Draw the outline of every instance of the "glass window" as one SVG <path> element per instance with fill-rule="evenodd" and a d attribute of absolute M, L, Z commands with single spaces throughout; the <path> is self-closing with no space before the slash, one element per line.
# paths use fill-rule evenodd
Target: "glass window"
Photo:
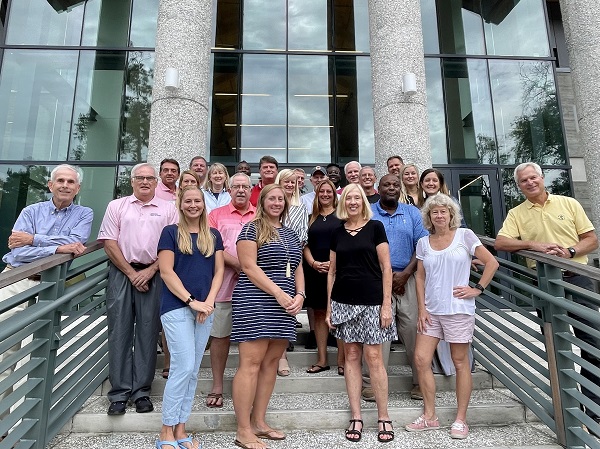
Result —
<path fill-rule="evenodd" d="M 214 58 L 212 107 L 210 135 L 210 161 L 237 162 L 237 146 L 239 94 L 238 88 L 239 68 L 240 55 L 215 54 Z"/>
<path fill-rule="evenodd" d="M 333 43 L 335 51 L 370 52 L 370 43 L 367 0 L 333 0 L 334 6 L 334 28 Z"/>
<path fill-rule="evenodd" d="M 500 164 L 516 164 L 527 161 L 534 161 L 542 165 L 566 165 L 566 154 L 560 113 L 553 74 L 552 63 L 547 61 L 519 61 L 489 60 L 489 67 Z"/>
<path fill-rule="evenodd" d="M 155 47 L 156 37 L 159 0 L 134 0 L 133 3 L 130 40 L 129 47 Z"/>
<path fill-rule="evenodd" d="M 240 27 L 241 9 L 240 0 L 218 0 L 216 9 L 215 30 L 215 48 L 240 49 Z"/>
<path fill-rule="evenodd" d="M 370 58 L 349 56 L 347 57 L 335 57 L 336 89 L 336 118 L 337 150 L 338 159 L 341 163 L 359 159 L 365 163 L 374 163 L 374 139 L 371 73 Z"/>
<path fill-rule="evenodd" d="M 0 85 L 0 160 L 66 160 L 71 122 L 78 55 L 78 51 L 36 50 L 6 50 L 4 54 Z"/>
<path fill-rule="evenodd" d="M 123 47 L 127 46 L 129 27 L 129 21 L 131 9 L 131 0 L 88 0 L 86 4 L 84 21 L 83 22 L 82 45 L 87 46 L 102 46 Z M 155 21 L 153 26 L 156 27 Z"/>
<path fill-rule="evenodd" d="M 326 51 L 328 48 L 328 0 L 288 0 L 288 50 L 317 50 Z"/>
<path fill-rule="evenodd" d="M 246 54 L 243 58 L 243 65 L 241 123 L 241 138 L 240 159 L 255 161 L 259 160 L 262 155 L 267 154 L 274 156 L 279 162 L 287 162 L 286 83 L 286 57 L 282 55 L 268 55 Z"/>
<path fill-rule="evenodd" d="M 548 57 L 550 54 L 543 0 L 508 0 L 501 2 L 482 1 L 482 8 L 486 40 L 487 53 L 491 55 Z"/>
<path fill-rule="evenodd" d="M 154 53 L 134 51 L 128 54 L 126 73 L 125 95 L 123 109 L 123 118 L 121 130 L 120 160 L 125 161 L 141 162 L 147 160 L 153 82 L 154 64 Z"/>
<path fill-rule="evenodd" d="M 243 5 L 243 49 L 274 50 L 286 51 L 286 0 L 244 0 Z"/>
<path fill-rule="evenodd" d="M 289 144 L 288 163 L 301 163 L 311 161 L 327 161 L 331 160 L 333 137 L 333 101 L 331 77 L 328 56 L 289 56 L 288 65 L 288 140 Z"/>
<path fill-rule="evenodd" d="M 497 160 L 493 118 L 488 75 L 486 61 L 482 60 L 452 59 L 445 59 L 443 63 L 445 100 L 451 163 L 494 164 Z"/>
<path fill-rule="evenodd" d="M 441 53 L 450 54 L 485 54 L 484 36 L 479 2 L 460 0 L 437 0 L 437 12 L 439 17 L 443 19 L 438 22 L 441 48 Z"/>
<path fill-rule="evenodd" d="M 4 33 L 6 18 L 7 6 L 8 0 L 0 0 L 0 43 L 3 43 Z"/>
<path fill-rule="evenodd" d="M 79 45 L 80 41 L 83 15 L 85 3 L 72 1 L 62 2 L 49 2 L 45 0 L 20 0 L 12 1 L 9 16 L 6 43 L 13 45 L 51 45 L 58 46 Z"/>
<path fill-rule="evenodd" d="M 425 54 L 440 54 L 439 47 L 438 27 L 436 11 L 436 0 L 421 0 L 420 2 L 422 27 L 424 51 Z"/>
<path fill-rule="evenodd" d="M 47 200 L 51 198 L 47 185 L 53 166 L 33 165 L 29 166 L 15 165 L 0 165 L 0 255 L 6 254 L 9 250 L 6 245 L 8 237 L 19 214 L 25 206 Z M 89 241 L 95 240 L 107 205 L 113 198 L 114 192 L 115 167 L 81 167 L 83 174 L 81 189 L 75 200 L 76 203 L 92 208 L 94 212 L 94 219 Z"/>
<path fill-rule="evenodd" d="M 444 97 L 440 63 L 440 59 L 436 58 L 425 58 L 425 64 L 426 86 L 429 132 L 432 160 L 433 164 L 448 164 L 446 133 L 446 123 L 444 103 Z M 427 167 L 418 167 L 422 170 Z"/>
<path fill-rule="evenodd" d="M 81 51 L 77 83 L 69 159 L 74 160 L 117 160 L 119 144 L 120 125 L 126 56 L 126 52 L 107 52 Z"/>

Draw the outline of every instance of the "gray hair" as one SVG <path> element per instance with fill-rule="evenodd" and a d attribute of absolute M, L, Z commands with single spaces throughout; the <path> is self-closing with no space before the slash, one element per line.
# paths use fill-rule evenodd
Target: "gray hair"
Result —
<path fill-rule="evenodd" d="M 348 166 L 351 164 L 357 164 L 360 171 L 362 168 L 361 164 L 357 161 L 351 161 L 346 164 L 345 163 L 344 169 L 344 173 L 347 173 Z"/>
<path fill-rule="evenodd" d="M 131 178 L 133 178 L 138 170 L 144 167 L 148 167 L 151 168 L 154 174 L 154 177 L 157 177 L 157 171 L 155 167 L 152 164 L 148 163 L 141 163 L 134 166 L 131 171 Z"/>
<path fill-rule="evenodd" d="M 77 184 L 81 184 L 83 177 L 83 175 L 80 169 L 71 165 L 67 164 L 61 164 L 56 167 L 51 171 L 50 178 L 53 183 L 56 179 L 56 175 L 58 171 L 63 169 L 67 169 L 71 170 L 76 173 L 77 179 Z"/>
<path fill-rule="evenodd" d="M 456 200 L 448 195 L 442 193 L 438 193 L 428 198 L 421 210 L 423 225 L 431 234 L 435 233 L 435 229 L 432 223 L 430 215 L 431 210 L 435 207 L 445 207 L 449 210 L 450 218 L 449 229 L 458 229 L 461 225 L 462 213 Z"/>
<path fill-rule="evenodd" d="M 537 163 L 531 162 L 527 162 L 520 164 L 515 168 L 514 173 L 514 179 L 517 184 L 518 184 L 518 173 L 528 167 L 532 167 L 539 176 L 543 178 L 543 172 L 541 168 Z"/>
<path fill-rule="evenodd" d="M 362 171 L 368 170 L 372 171 L 374 176 L 376 176 L 376 173 L 373 167 L 367 166 L 363 166 L 360 170 L 359 174 L 361 174 L 364 172 Z"/>
<path fill-rule="evenodd" d="M 248 183 L 251 187 L 252 184 L 251 179 L 247 174 L 240 172 L 236 172 L 235 174 L 230 177 L 230 186 L 234 184 L 234 178 L 239 177 L 244 177 L 244 178 Z"/>

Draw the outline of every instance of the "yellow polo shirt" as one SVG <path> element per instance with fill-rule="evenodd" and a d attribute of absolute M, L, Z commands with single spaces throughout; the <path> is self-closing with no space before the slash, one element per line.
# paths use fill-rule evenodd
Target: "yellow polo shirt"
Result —
<path fill-rule="evenodd" d="M 549 194 L 547 199 L 542 207 L 527 200 L 509 211 L 508 215 L 497 235 L 527 241 L 534 241 L 546 243 L 555 243 L 567 248 L 576 245 L 579 241 L 579 235 L 594 230 L 593 225 L 578 201 L 569 197 Z M 571 260 L 587 265 L 588 259 L 587 255 L 578 255 Z M 528 266 L 535 267 L 535 261 L 527 259 Z"/>

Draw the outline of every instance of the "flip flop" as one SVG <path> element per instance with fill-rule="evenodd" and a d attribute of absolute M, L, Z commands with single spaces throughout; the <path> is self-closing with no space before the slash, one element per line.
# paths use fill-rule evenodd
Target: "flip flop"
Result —
<path fill-rule="evenodd" d="M 175 449 L 179 449 L 178 443 L 175 441 L 159 441 L 157 440 L 155 444 L 156 445 L 156 449 L 163 449 L 163 445 L 166 446 L 171 446 Z"/>
<path fill-rule="evenodd" d="M 259 444 L 263 446 L 262 447 L 261 449 L 269 449 L 269 447 L 265 445 L 263 445 L 260 441 L 256 440 L 257 441 L 251 441 L 244 443 L 243 443 L 237 439 L 235 439 L 234 442 L 235 445 L 243 449 L 255 449 L 248 446 L 251 444 Z"/>
<path fill-rule="evenodd" d="M 177 440 L 177 443 L 179 447 L 179 449 L 190 449 L 183 444 L 188 443 L 192 444 L 191 445 L 191 449 L 199 449 L 200 445 L 199 443 L 198 446 L 194 446 L 194 444 L 192 436 L 189 436 L 189 437 Z"/>
<path fill-rule="evenodd" d="M 270 429 L 272 430 L 258 432 L 254 434 L 259 438 L 270 440 L 283 440 L 287 437 L 284 433 L 282 437 L 278 436 L 274 436 L 271 434 L 276 433 L 278 433 L 278 431 L 274 429 Z"/>
<path fill-rule="evenodd" d="M 162 376 L 164 379 L 168 379 L 169 375 L 170 368 L 164 368 L 162 371 Z"/>
<path fill-rule="evenodd" d="M 321 373 L 319 372 L 330 370 L 330 366 L 326 365 L 327 366 L 322 366 L 317 364 L 313 364 L 310 368 L 305 371 L 308 373 Z"/>
<path fill-rule="evenodd" d="M 222 393 L 209 393 L 206 398 L 206 406 L 210 408 L 222 408 L 223 406 L 223 397 Z"/>

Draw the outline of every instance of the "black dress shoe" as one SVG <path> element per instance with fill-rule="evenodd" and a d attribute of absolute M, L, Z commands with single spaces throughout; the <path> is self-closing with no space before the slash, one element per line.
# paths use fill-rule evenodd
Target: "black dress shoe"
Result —
<path fill-rule="evenodd" d="M 145 413 L 152 412 L 154 409 L 152 402 L 151 402 L 149 397 L 139 397 L 135 402 L 136 408 L 136 412 L 139 413 Z"/>
<path fill-rule="evenodd" d="M 122 415 L 126 413 L 126 407 L 127 401 L 115 401 L 110 403 L 110 405 L 107 412 L 108 415 Z"/>

